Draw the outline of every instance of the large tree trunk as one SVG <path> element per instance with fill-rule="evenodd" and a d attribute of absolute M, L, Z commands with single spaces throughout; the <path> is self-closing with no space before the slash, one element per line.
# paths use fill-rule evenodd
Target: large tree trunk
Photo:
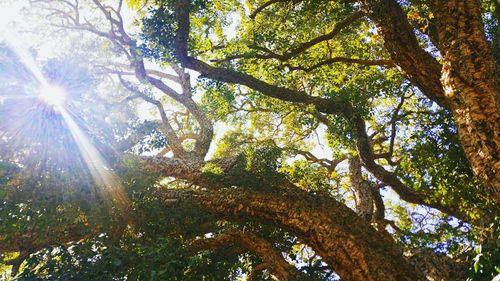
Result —
<path fill-rule="evenodd" d="M 360 0 L 363 9 L 376 25 L 386 47 L 392 58 L 413 83 L 428 97 L 453 113 L 462 145 L 474 172 L 491 192 L 496 201 L 500 203 L 500 112 L 500 95 L 498 75 L 490 46 L 485 37 L 479 1 L 471 0 L 431 1 L 438 35 L 439 49 L 442 56 L 442 65 L 431 55 L 420 47 L 413 30 L 399 4 L 394 0 Z"/>
<path fill-rule="evenodd" d="M 446 96 L 451 101 L 454 118 L 457 124 L 461 142 L 471 164 L 473 170 L 482 180 L 485 185 L 491 188 L 496 200 L 500 202 L 500 92 L 498 75 L 490 45 L 485 36 L 479 1 L 475 0 L 459 1 L 433 1 L 431 7 L 435 15 L 443 64 L 441 78 Z"/>

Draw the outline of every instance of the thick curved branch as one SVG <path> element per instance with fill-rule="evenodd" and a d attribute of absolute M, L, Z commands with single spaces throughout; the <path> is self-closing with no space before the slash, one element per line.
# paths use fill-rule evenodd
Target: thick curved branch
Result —
<path fill-rule="evenodd" d="M 294 90 L 270 84 L 249 75 L 228 69 L 214 67 L 202 61 L 186 56 L 180 61 L 188 68 L 198 71 L 205 77 L 224 82 L 243 85 L 260 92 L 268 96 L 286 101 L 314 105 L 322 112 L 331 113 L 340 113 L 349 109 L 350 108 L 344 105 L 345 102 L 340 99 L 330 99 L 310 96 L 306 92 Z"/>
<path fill-rule="evenodd" d="M 234 188 L 220 189 L 216 192 L 197 190 L 162 190 L 160 196 L 167 202 L 192 204 L 212 213 L 230 220 L 236 220 L 249 216 L 253 218 L 273 223 L 292 232 L 302 241 L 310 247 L 345 280 L 420 280 L 421 278 L 401 257 L 401 251 L 397 249 L 393 243 L 374 229 L 351 210 L 344 205 L 330 198 L 317 196 L 296 189 L 294 193 L 282 194 L 255 192 L 246 188 Z"/>
<path fill-rule="evenodd" d="M 221 182 L 195 169 L 195 165 L 179 160 L 166 158 L 144 157 L 146 167 L 162 173 L 166 176 L 181 178 L 205 188 L 205 190 L 161 190 L 160 195 L 167 204 L 176 204 L 182 202 L 196 205 L 205 210 L 231 220 L 249 216 L 253 218 L 271 222 L 295 233 L 303 242 L 311 247 L 344 278 L 348 279 L 381 280 L 376 268 L 381 265 L 371 264 L 377 261 L 385 261 L 398 257 L 398 253 L 396 249 L 389 250 L 386 237 L 376 232 L 371 225 L 359 217 L 344 205 L 328 197 L 316 196 L 301 190 L 288 183 L 287 187 L 278 192 L 269 191 L 265 192 L 256 192 L 248 188 L 240 188 L 235 185 L 241 178 L 241 173 L 233 176 L 239 178 L 231 183 L 226 179 Z M 218 163 L 224 173 L 231 177 L 230 171 L 234 165 L 234 160 Z M 385 280 L 407 278 L 401 276 L 397 278 L 387 277 L 384 272 Z M 360 229 L 352 229 L 353 225 L 360 225 Z M 393 256 L 388 260 L 385 255 Z M 419 280 L 416 276 L 410 279 Z M 393 267 L 386 264 L 385 268 Z M 386 257 L 376 257 L 380 254 Z"/>

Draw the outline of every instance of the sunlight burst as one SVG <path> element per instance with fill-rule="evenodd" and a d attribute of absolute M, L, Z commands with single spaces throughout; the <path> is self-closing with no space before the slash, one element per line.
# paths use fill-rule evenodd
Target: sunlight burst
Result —
<path fill-rule="evenodd" d="M 9 45 L 18 56 L 24 67 L 30 71 L 33 76 L 41 86 L 36 93 L 37 98 L 46 104 L 51 106 L 60 113 L 79 150 L 84 162 L 89 170 L 94 182 L 102 194 L 107 197 L 118 203 L 120 207 L 124 210 L 128 209 L 129 200 L 123 189 L 123 186 L 120 179 L 109 166 L 105 159 L 90 140 L 88 136 L 82 131 L 64 106 L 68 98 L 67 91 L 59 85 L 49 83 L 27 50 L 21 47 L 16 48 L 12 41 L 8 41 Z"/>
<path fill-rule="evenodd" d="M 39 96 L 42 101 L 49 105 L 56 107 L 62 106 L 64 103 L 66 99 L 66 93 L 64 89 L 60 87 L 60 86 L 47 84 L 42 86 Z"/>

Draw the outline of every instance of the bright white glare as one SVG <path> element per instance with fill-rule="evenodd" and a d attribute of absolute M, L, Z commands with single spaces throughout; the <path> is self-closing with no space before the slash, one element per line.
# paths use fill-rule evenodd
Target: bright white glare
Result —
<path fill-rule="evenodd" d="M 55 85 L 43 85 L 41 89 L 40 88 L 39 98 L 43 101 L 49 105 L 58 107 L 64 104 L 67 95 L 64 89 L 59 86 Z"/>
<path fill-rule="evenodd" d="M 15 20 L 22 19 L 22 26 L 26 28 L 26 23 L 21 14 L 22 8 L 29 7 L 29 1 L 25 0 L 7 1 L 0 0 L 0 36 L 0 42 L 6 43 L 8 47 L 16 53 L 22 63 L 33 75 L 33 76 L 41 86 L 36 95 L 39 99 L 47 104 L 52 106 L 59 111 L 78 147 L 95 183 L 103 194 L 118 202 L 123 209 L 127 209 L 129 201 L 119 177 L 111 170 L 103 157 L 83 131 L 79 127 L 68 112 L 63 106 L 67 98 L 67 93 L 63 88 L 57 85 L 51 85 L 40 70 L 32 55 L 26 47 L 27 43 L 23 41 L 23 37 L 17 32 Z M 50 44 L 46 44 L 44 49 L 39 50 L 40 52 L 44 51 L 51 54 Z M 0 96 L 0 103 L 4 103 L 4 98 Z M 48 43 L 54 40 L 47 40 Z M 29 38 L 24 40 L 32 40 Z"/>

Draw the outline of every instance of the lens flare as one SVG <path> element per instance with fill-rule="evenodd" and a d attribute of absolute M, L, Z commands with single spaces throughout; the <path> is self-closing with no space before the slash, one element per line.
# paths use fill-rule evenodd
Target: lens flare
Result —
<path fill-rule="evenodd" d="M 47 84 L 48 85 L 43 85 L 41 89 L 40 88 L 39 98 L 44 102 L 49 105 L 56 107 L 59 107 L 63 105 L 65 101 L 67 96 L 66 91 L 62 88 L 60 86 Z"/>
<path fill-rule="evenodd" d="M 89 170 L 95 184 L 103 195 L 108 198 L 119 204 L 122 210 L 127 211 L 129 204 L 129 200 L 125 192 L 120 179 L 109 166 L 104 158 L 92 143 L 87 135 L 82 131 L 64 106 L 67 101 L 68 95 L 64 88 L 58 85 L 51 84 L 45 77 L 32 58 L 27 51 L 21 48 L 11 48 L 18 56 L 23 64 L 28 69 L 41 87 L 36 91 L 36 97 L 46 104 L 51 106 L 59 112 L 67 126 L 79 150 L 84 162 Z"/>

